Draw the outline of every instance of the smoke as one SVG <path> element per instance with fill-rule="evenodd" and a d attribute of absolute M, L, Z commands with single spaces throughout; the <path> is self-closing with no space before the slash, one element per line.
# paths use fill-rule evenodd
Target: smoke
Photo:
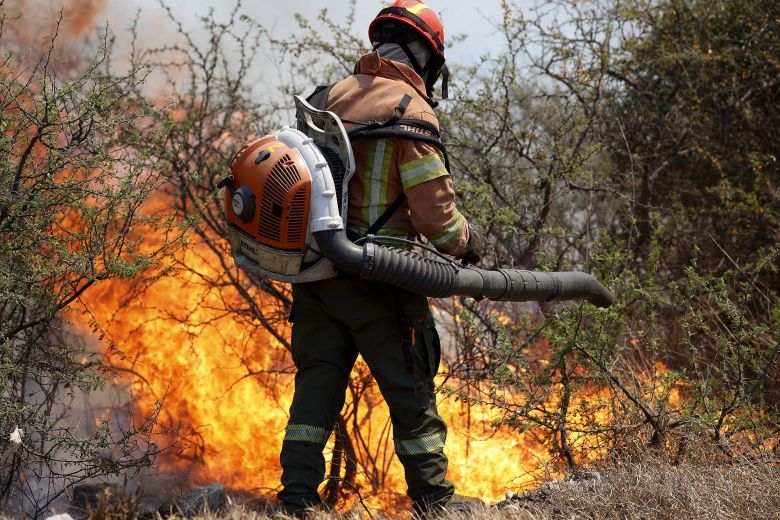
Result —
<path fill-rule="evenodd" d="M 48 37 L 56 31 L 60 14 L 62 20 L 59 26 L 59 32 L 65 40 L 77 39 L 86 35 L 94 29 L 100 17 L 106 10 L 106 0 L 71 0 L 64 2 L 41 0 L 27 0 L 25 1 L 13 1 L 2 4 L 0 8 L 11 22 L 9 28 L 12 32 L 3 39 L 27 47 L 36 48 L 46 44 Z"/>
<path fill-rule="evenodd" d="M 66 31 L 71 35 L 75 37 L 81 35 L 95 27 L 98 16 L 105 11 L 106 4 L 106 0 L 72 0 L 62 7 L 63 11 L 63 16 L 67 23 L 65 27 Z M 55 5 L 58 3 L 54 2 L 48 5 Z"/>
<path fill-rule="evenodd" d="M 13 1 L 0 4 L 0 15 L 4 16 L 3 31 L 0 41 L 0 51 L 10 53 L 12 66 L 31 69 L 52 46 L 52 38 L 57 37 L 49 60 L 49 69 L 58 77 L 65 78 L 73 71 L 81 68 L 84 58 L 94 54 L 93 49 L 98 36 L 97 28 L 106 12 L 106 0 L 72 0 L 65 2 L 39 0 Z"/>

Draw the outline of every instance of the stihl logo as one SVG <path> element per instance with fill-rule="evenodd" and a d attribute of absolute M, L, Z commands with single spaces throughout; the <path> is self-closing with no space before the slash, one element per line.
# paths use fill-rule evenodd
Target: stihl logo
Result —
<path fill-rule="evenodd" d="M 255 255 L 257 255 L 257 251 L 255 247 L 252 246 L 243 240 L 241 240 L 240 243 L 242 250 L 248 251 L 249 252 Z"/>

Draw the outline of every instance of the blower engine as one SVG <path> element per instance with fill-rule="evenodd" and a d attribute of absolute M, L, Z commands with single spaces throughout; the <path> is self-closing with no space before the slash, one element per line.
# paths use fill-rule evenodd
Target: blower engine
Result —
<path fill-rule="evenodd" d="M 230 162 L 230 174 L 218 187 L 225 187 L 225 203 L 232 251 L 236 264 L 247 272 L 269 277 L 277 281 L 301 283 L 335 277 L 339 270 L 369 280 L 391 284 L 425 296 L 444 297 L 457 295 L 507 301 L 529 301 L 585 299 L 600 307 L 608 307 L 613 303 L 610 291 L 588 274 L 579 272 L 540 272 L 511 269 L 486 270 L 458 264 L 445 258 L 433 259 L 402 249 L 387 247 L 390 237 L 368 236 L 354 244 L 346 236 L 349 180 L 356 169 L 347 131 L 337 116 L 331 112 L 316 110 L 297 95 L 295 100 L 298 129 L 284 127 L 244 146 Z"/>

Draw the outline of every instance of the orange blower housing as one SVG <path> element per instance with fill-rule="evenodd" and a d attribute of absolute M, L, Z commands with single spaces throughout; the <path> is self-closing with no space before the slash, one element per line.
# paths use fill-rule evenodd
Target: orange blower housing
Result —
<path fill-rule="evenodd" d="M 225 203 L 231 244 L 234 253 L 244 254 L 266 269 L 285 275 L 292 275 L 298 273 L 305 254 L 311 192 L 311 178 L 308 168 L 299 151 L 287 145 L 271 134 L 247 143 L 235 156 L 229 165 L 232 181 L 225 191 Z"/>

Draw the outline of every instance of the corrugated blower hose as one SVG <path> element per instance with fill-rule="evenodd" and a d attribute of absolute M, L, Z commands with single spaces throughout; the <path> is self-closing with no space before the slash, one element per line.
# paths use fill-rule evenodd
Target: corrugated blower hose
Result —
<path fill-rule="evenodd" d="M 284 282 L 302 283 L 336 276 L 340 271 L 366 279 L 388 284 L 431 297 L 463 296 L 504 301 L 586 300 L 599 307 L 609 307 L 614 300 L 610 291 L 589 274 L 580 272 L 542 272 L 512 269 L 484 269 L 459 264 L 442 256 L 430 258 L 394 246 L 392 237 L 368 236 L 354 244 L 346 236 L 348 200 L 347 187 L 355 166 L 349 139 L 341 121 L 331 112 L 317 110 L 296 96 L 298 129 L 285 127 L 249 143 L 236 154 L 230 164 L 230 175 L 220 182 L 219 187 L 225 187 L 225 205 L 232 251 L 236 264 L 244 270 Z"/>

